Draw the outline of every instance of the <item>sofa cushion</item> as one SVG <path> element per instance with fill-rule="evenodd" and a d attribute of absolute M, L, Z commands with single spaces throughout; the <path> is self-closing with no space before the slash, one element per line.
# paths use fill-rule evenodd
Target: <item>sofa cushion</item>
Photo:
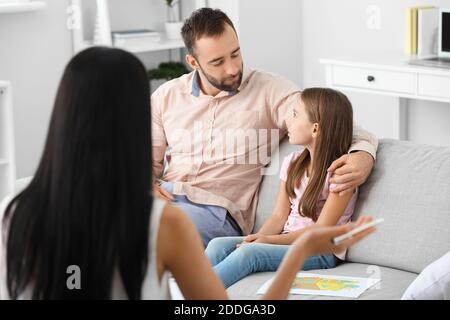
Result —
<path fill-rule="evenodd" d="M 348 250 L 347 260 L 353 262 L 375 264 L 418 273 L 426 266 L 450 250 L 450 148 L 426 146 L 403 141 L 389 140 L 381 140 L 378 148 L 376 164 L 372 173 L 368 180 L 361 188 L 355 211 L 354 220 L 359 215 L 371 215 L 377 218 L 382 217 L 386 220 L 378 227 L 376 232 L 363 241 Z"/>
<path fill-rule="evenodd" d="M 408 286 L 416 278 L 417 274 L 384 267 L 378 267 L 364 264 L 350 263 L 344 263 L 332 269 L 319 270 L 301 271 L 307 273 L 316 273 L 326 275 L 335 275 L 370 278 L 380 278 L 381 282 L 365 291 L 359 298 L 363 300 L 384 299 L 400 299 Z M 273 272 L 263 272 L 253 274 L 243 279 L 229 287 L 227 291 L 232 299 L 256 299 L 259 297 L 256 293 L 261 286 L 268 280 L 276 274 Z M 289 295 L 289 299 L 295 300 L 332 299 L 352 299 L 327 296 L 303 295 Z"/>

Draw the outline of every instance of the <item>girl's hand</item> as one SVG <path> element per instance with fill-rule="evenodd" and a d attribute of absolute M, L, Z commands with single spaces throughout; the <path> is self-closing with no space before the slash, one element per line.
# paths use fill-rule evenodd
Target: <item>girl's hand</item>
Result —
<path fill-rule="evenodd" d="M 261 234 L 255 233 L 257 234 L 251 234 L 245 237 L 242 243 L 236 245 L 237 248 L 243 245 L 254 242 L 255 243 L 267 243 L 267 236 Z"/>
<path fill-rule="evenodd" d="M 342 251 L 353 245 L 371 233 L 375 231 L 374 227 L 368 229 L 355 235 L 351 238 L 346 240 L 339 245 L 334 245 L 332 241 L 333 238 L 344 234 L 361 225 L 369 222 L 373 220 L 373 217 L 362 216 L 355 222 L 346 224 L 341 226 L 323 227 L 319 227 L 311 228 L 304 232 L 293 244 L 290 250 L 301 251 L 305 252 L 308 256 L 312 255 L 341 252 Z"/>

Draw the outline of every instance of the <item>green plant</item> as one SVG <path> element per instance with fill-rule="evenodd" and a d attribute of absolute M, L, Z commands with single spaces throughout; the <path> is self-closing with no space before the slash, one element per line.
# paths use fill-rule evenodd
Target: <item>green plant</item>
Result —
<path fill-rule="evenodd" d="M 148 71 L 148 74 L 151 80 L 158 80 L 162 79 L 169 80 L 180 77 L 181 76 L 189 72 L 185 65 L 183 63 L 179 62 L 165 62 L 159 64 L 158 68 L 155 68 Z"/>
<path fill-rule="evenodd" d="M 177 0 L 165 0 L 165 1 L 167 5 L 167 6 L 172 7 L 179 1 Z"/>

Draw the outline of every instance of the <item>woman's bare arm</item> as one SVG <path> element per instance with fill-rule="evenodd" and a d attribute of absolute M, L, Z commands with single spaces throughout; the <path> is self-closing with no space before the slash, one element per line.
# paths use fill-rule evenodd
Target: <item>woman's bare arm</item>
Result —
<path fill-rule="evenodd" d="M 157 245 L 158 272 L 160 279 L 165 269 L 170 271 L 173 275 L 184 297 L 189 300 L 206 299 L 228 299 L 224 286 L 219 278 L 214 272 L 211 265 L 204 254 L 204 248 L 199 235 L 195 227 L 187 215 L 186 215 L 179 209 L 170 205 L 166 205 L 163 211 L 160 226 Z"/>

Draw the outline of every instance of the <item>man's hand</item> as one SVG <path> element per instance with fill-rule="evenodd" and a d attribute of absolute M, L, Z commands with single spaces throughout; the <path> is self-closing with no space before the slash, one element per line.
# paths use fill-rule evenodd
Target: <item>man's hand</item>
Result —
<path fill-rule="evenodd" d="M 351 192 L 366 181 L 370 174 L 374 164 L 374 159 L 369 153 L 362 151 L 347 154 L 334 161 L 327 171 L 335 174 L 333 176 L 330 180 L 330 183 L 339 185 L 330 191 L 337 193 L 341 196 L 345 195 Z"/>
<path fill-rule="evenodd" d="M 155 184 L 153 187 L 153 191 L 154 195 L 155 196 L 163 200 L 170 202 L 175 200 L 172 194 L 171 194 L 164 189 L 160 186 Z"/>

